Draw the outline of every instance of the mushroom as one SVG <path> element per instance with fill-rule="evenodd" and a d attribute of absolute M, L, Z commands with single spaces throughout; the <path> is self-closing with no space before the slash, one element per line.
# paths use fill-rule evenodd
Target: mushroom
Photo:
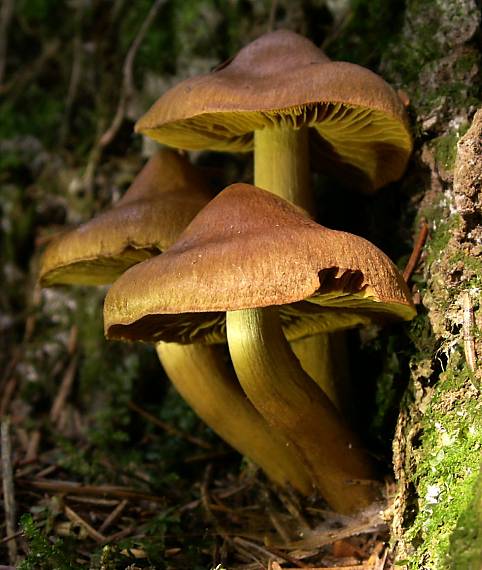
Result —
<path fill-rule="evenodd" d="M 119 202 L 112 208 L 102 213 L 90 221 L 56 239 L 46 250 L 41 261 L 40 278 L 42 285 L 69 284 L 94 285 L 112 283 L 130 266 L 162 252 L 170 245 L 211 196 L 208 186 L 198 170 L 184 158 L 169 150 L 162 150 L 152 157 Z M 295 450 L 287 446 L 285 440 L 273 431 L 245 396 L 235 375 L 224 360 L 224 356 L 220 348 L 201 345 L 188 346 L 159 342 L 156 347 L 159 358 L 170 380 L 181 395 L 203 420 L 208 425 L 235 449 L 249 457 L 266 472 L 271 479 L 282 485 L 289 484 L 305 494 L 310 493 L 311 481 Z"/>
<path fill-rule="evenodd" d="M 42 286 L 57 284 L 71 284 L 94 285 L 109 284 L 130 266 L 160 253 L 168 247 L 212 196 L 212 192 L 198 170 L 176 152 L 169 150 L 162 150 L 155 154 L 146 164 L 122 198 L 110 209 L 105 211 L 88 222 L 61 235 L 50 243 L 42 258 L 39 278 Z"/>
<path fill-rule="evenodd" d="M 382 78 L 365 68 L 347 62 L 332 62 L 312 42 L 290 31 L 280 30 L 262 36 L 244 48 L 230 61 L 208 74 L 183 81 L 166 92 L 136 124 L 136 131 L 170 146 L 187 149 L 207 149 L 227 151 L 255 151 L 255 184 L 269 190 L 310 211 L 312 207 L 312 198 L 308 188 L 308 136 L 319 151 L 315 160 L 335 169 L 339 177 L 343 172 L 353 186 L 355 177 L 367 189 L 375 189 L 400 178 L 405 169 L 412 147 L 404 106 L 395 92 Z"/>
<path fill-rule="evenodd" d="M 360 66 L 344 62 L 333 62 L 309 40 L 290 31 L 280 30 L 262 36 L 244 48 L 230 61 L 206 75 L 185 80 L 166 92 L 137 123 L 136 130 L 164 144 L 187 149 L 210 149 L 228 151 L 254 151 L 254 184 L 288 200 L 314 214 L 314 200 L 310 185 L 309 153 L 326 169 L 336 170 L 336 175 L 349 179 L 352 186 L 356 179 L 363 188 L 373 190 L 399 178 L 405 169 L 412 147 L 405 110 L 395 91 L 379 76 Z M 338 407 L 342 407 L 342 399 L 335 388 L 339 385 L 327 384 L 328 345 L 332 340 L 318 336 L 317 340 L 299 340 L 294 347 L 306 368 L 311 370 L 317 383 L 327 392 Z"/>
<path fill-rule="evenodd" d="M 104 309 L 105 331 L 108 338 L 172 341 L 175 327 L 183 342 L 214 341 L 227 334 L 232 360 L 242 387 L 257 409 L 299 452 L 316 485 L 329 504 L 337 511 L 351 513 L 369 505 L 377 496 L 375 477 L 368 455 L 324 393 L 303 370 L 290 349 L 282 330 L 283 325 L 287 338 L 294 338 L 306 330 L 305 317 L 310 329 L 328 332 L 372 322 L 410 319 L 416 314 L 406 286 L 394 264 L 377 248 L 362 238 L 322 227 L 314 222 L 300 209 L 264 190 L 244 184 L 235 184 L 224 190 L 201 211 L 172 246 L 160 257 L 144 262 L 129 270 L 113 285 L 106 298 Z"/>

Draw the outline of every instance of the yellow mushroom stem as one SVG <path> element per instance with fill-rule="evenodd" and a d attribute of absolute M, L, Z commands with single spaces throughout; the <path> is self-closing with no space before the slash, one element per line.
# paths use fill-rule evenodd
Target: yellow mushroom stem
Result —
<path fill-rule="evenodd" d="M 354 513 L 366 507 L 378 498 L 378 486 L 370 459 L 356 436 L 349 428 L 328 398 L 304 371 L 291 349 L 283 334 L 277 308 L 263 308 L 227 312 L 227 332 L 229 348 L 236 373 L 242 387 L 254 405 L 276 430 L 297 448 L 322 495 L 333 509 L 342 513 Z"/>
<path fill-rule="evenodd" d="M 319 334 L 289 342 L 290 346 L 295 355 L 300 362 L 303 369 L 320 387 L 339 411 L 346 417 L 352 414 L 349 404 L 349 382 L 345 336 L 342 331 L 328 334 Z"/>
<path fill-rule="evenodd" d="M 296 129 L 289 125 L 281 125 L 254 131 L 254 184 L 271 192 L 306 210 L 310 215 L 314 215 L 314 198 L 310 182 L 309 147 L 309 132 L 306 126 Z M 301 363 L 303 368 L 324 391 L 340 410 L 344 410 L 345 406 L 343 395 L 347 392 L 349 382 L 346 362 L 337 356 L 343 351 L 344 337 L 339 335 L 337 342 L 340 351 L 330 351 L 331 339 L 328 335 L 320 334 L 313 338 L 304 338 L 297 341 L 292 347 Z"/>
<path fill-rule="evenodd" d="M 279 434 L 274 432 L 246 397 L 234 373 L 224 360 L 221 347 L 196 344 L 186 345 L 158 342 L 156 347 L 159 358 L 168 376 L 176 389 L 202 420 L 234 448 L 251 459 L 264 470 L 268 477 L 280 485 L 290 484 L 305 495 L 312 491 L 313 483 L 297 451 Z"/>
<path fill-rule="evenodd" d="M 295 129 L 291 126 L 276 126 L 255 131 L 254 136 L 254 185 L 269 191 L 304 209 L 311 214 L 314 210 L 314 200 L 310 185 L 309 148 L 308 127 Z"/>

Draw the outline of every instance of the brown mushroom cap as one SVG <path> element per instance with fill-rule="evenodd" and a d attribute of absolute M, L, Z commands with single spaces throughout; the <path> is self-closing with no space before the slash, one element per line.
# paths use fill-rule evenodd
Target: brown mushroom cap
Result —
<path fill-rule="evenodd" d="M 399 178 L 404 172 L 412 146 L 404 108 L 396 93 L 382 78 L 365 68 L 347 62 L 332 62 L 310 41 L 290 31 L 280 30 L 262 36 L 241 50 L 232 61 L 208 74 L 183 81 L 165 93 L 137 123 L 135 130 L 165 144 L 179 148 L 245 151 L 253 149 L 253 131 L 280 125 L 287 125 L 297 128 L 306 125 L 313 127 L 314 143 L 323 148 L 324 159 L 331 165 L 343 163 L 348 169 L 358 171 L 365 182 L 375 189 Z"/>
<path fill-rule="evenodd" d="M 343 232 L 330 230 L 315 223 L 301 210 L 267 191 L 245 184 L 235 184 L 224 190 L 201 211 L 186 229 L 175 244 L 161 256 L 142 263 L 126 272 L 113 286 L 106 297 L 104 313 L 106 335 L 111 338 L 176 341 L 181 342 L 219 342 L 225 339 L 224 311 L 288 304 L 281 312 L 285 333 L 290 340 L 318 332 L 337 330 L 368 322 L 413 318 L 415 311 L 401 274 L 387 256 L 365 239 Z"/>
<path fill-rule="evenodd" d="M 169 150 L 161 150 L 149 160 L 126 193 L 115 206 L 75 229 L 62 235 L 51 243 L 45 251 L 41 262 L 40 279 L 42 286 L 57 284 L 72 284 L 95 285 L 110 283 L 129 267 L 163 251 L 171 245 L 196 214 L 212 197 L 199 170 L 178 154 Z"/>

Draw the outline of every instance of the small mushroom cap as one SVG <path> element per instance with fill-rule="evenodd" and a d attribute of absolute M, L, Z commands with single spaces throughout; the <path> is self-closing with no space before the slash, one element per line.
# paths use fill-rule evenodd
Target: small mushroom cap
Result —
<path fill-rule="evenodd" d="M 415 311 L 403 278 L 387 256 L 365 239 L 343 232 L 331 230 L 316 224 L 301 210 L 267 191 L 245 184 L 235 184 L 224 190 L 201 211 L 186 229 L 175 244 L 161 256 L 144 262 L 129 270 L 116 281 L 106 297 L 104 309 L 105 330 L 107 337 L 134 340 L 193 342 L 222 342 L 225 338 L 225 311 L 286 304 L 280 311 L 286 335 L 290 340 L 319 332 L 343 329 L 370 322 L 413 318 Z"/>
<path fill-rule="evenodd" d="M 148 161 L 128 190 L 115 206 L 82 225 L 58 237 L 47 248 L 41 260 L 40 282 L 43 287 L 58 284 L 72 284 L 95 285 L 110 283 L 131 266 L 163 251 L 172 244 L 196 214 L 211 198 L 207 184 L 198 170 L 177 153 L 169 150 L 161 150 Z"/>
<path fill-rule="evenodd" d="M 350 171 L 355 170 L 366 186 L 376 189 L 399 178 L 404 172 L 412 147 L 404 107 L 396 93 L 382 78 L 365 68 L 347 62 L 331 62 L 312 42 L 290 31 L 280 30 L 262 36 L 241 50 L 233 60 L 208 74 L 186 80 L 167 91 L 137 123 L 136 130 L 165 144 L 179 148 L 245 151 L 253 149 L 253 131 L 280 125 L 287 125 L 298 128 L 304 125 L 312 127 L 314 147 L 319 149 L 328 167 L 342 163 Z"/>

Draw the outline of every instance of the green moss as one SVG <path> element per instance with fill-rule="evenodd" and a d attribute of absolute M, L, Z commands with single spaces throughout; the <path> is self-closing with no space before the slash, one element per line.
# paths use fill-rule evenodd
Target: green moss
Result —
<path fill-rule="evenodd" d="M 449 559 L 451 563 L 451 569 L 456 570 L 479 570 L 482 566 L 482 471 L 481 471 L 474 489 L 473 499 L 469 504 L 467 509 L 460 516 L 455 530 L 451 537 L 450 546 Z"/>
<path fill-rule="evenodd" d="M 477 257 L 466 255 L 462 251 L 457 251 L 454 255 L 450 257 L 449 264 L 454 267 L 460 267 L 464 272 L 468 279 L 468 281 L 463 286 L 477 288 L 482 287 L 482 260 Z"/>
<path fill-rule="evenodd" d="M 482 446 L 482 404 L 475 395 L 461 349 L 454 351 L 450 357 L 445 371 L 440 377 L 424 415 L 422 440 L 415 456 L 418 465 L 411 478 L 419 496 L 418 513 L 413 524 L 406 534 L 406 539 L 415 546 L 415 551 L 408 564 L 409 569 L 430 568 L 436 570 L 446 570 L 449 566 L 451 542 L 461 517 L 473 518 L 471 504 L 477 504 L 477 478 L 480 467 L 480 457 Z M 480 530 L 472 532 L 477 537 Z"/>
<path fill-rule="evenodd" d="M 477 29 L 479 17 L 479 12 L 474 3 L 463 0 L 448 2 L 437 0 L 409 0 L 407 4 L 403 28 L 396 41 L 391 42 L 384 54 L 382 65 L 387 78 L 406 89 L 410 97 L 412 107 L 423 121 L 424 116 L 431 119 L 442 116 L 446 120 L 457 112 L 462 112 L 472 105 L 480 101 L 481 93 L 481 83 L 473 78 L 481 58 L 479 50 L 464 44 Z"/>
<path fill-rule="evenodd" d="M 447 170 L 452 170 L 454 166 L 457 153 L 457 142 L 460 134 L 452 132 L 453 133 L 436 138 L 433 142 L 435 149 L 435 156 L 437 161 Z"/>
<path fill-rule="evenodd" d="M 429 269 L 433 262 L 439 261 L 441 256 L 445 251 L 453 232 L 461 223 L 459 214 L 448 215 L 448 205 L 445 198 L 442 194 L 437 201 L 421 209 L 418 213 L 416 223 L 418 228 L 420 225 L 420 220 L 424 219 L 429 223 L 430 227 L 429 237 L 425 248 L 426 254 L 425 266 Z"/>
<path fill-rule="evenodd" d="M 396 0 L 389 2 L 385 0 L 352 0 L 350 7 L 350 17 L 340 36 L 327 50 L 329 56 L 335 59 L 353 62 L 373 68 L 377 67 L 382 56 L 390 44 L 397 42 L 397 34 L 402 25 L 404 12 L 404 1 Z"/>

